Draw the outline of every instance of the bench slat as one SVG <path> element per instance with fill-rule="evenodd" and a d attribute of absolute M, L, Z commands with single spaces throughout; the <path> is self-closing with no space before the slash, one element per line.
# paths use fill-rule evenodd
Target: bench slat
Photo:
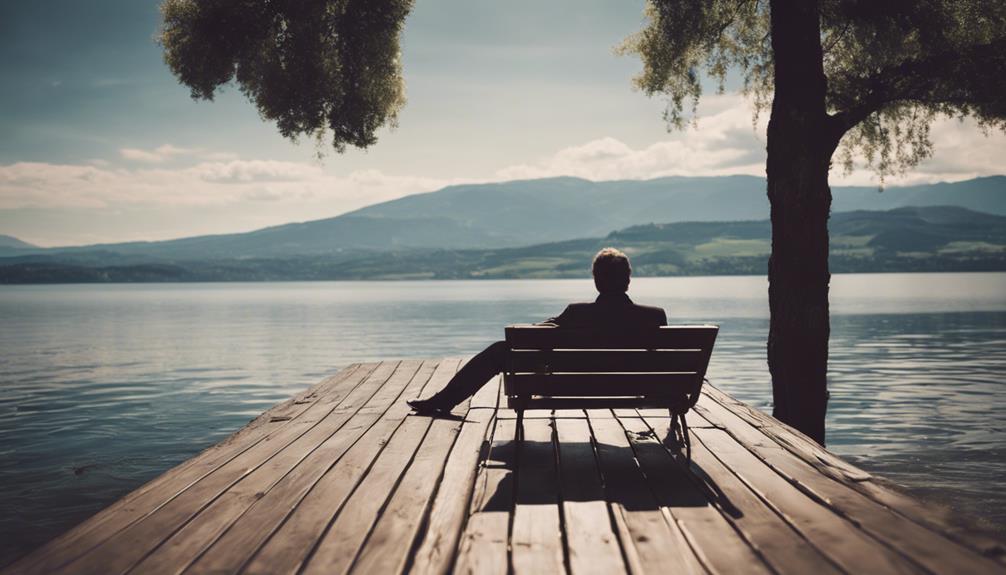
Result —
<path fill-rule="evenodd" d="M 516 325 L 506 327 L 506 339 L 511 349 L 698 349 L 711 352 L 719 327 L 710 325 L 688 326 L 665 326 L 648 330 L 637 330 L 622 332 L 612 330 L 559 328 L 552 326 Z"/>
<path fill-rule="evenodd" d="M 579 372 L 698 372 L 703 371 L 708 360 L 706 352 L 701 350 L 652 351 L 648 350 L 563 350 L 559 351 L 515 350 L 509 354 L 506 371 L 510 373 Z"/>
<path fill-rule="evenodd" d="M 679 395 L 698 392 L 701 385 L 701 376 L 694 373 L 630 373 L 622 374 L 600 373 L 560 373 L 558 374 L 507 374 L 504 378 L 506 395 L 588 396 L 628 396 L 651 395 L 658 396 Z"/>
<path fill-rule="evenodd" d="M 535 397 L 525 400 L 514 398 L 508 398 L 507 407 L 511 409 L 544 409 L 553 410 L 598 409 L 627 409 L 668 408 L 682 405 L 682 397 L 609 397 L 605 396 L 587 397 L 549 397 Z"/>

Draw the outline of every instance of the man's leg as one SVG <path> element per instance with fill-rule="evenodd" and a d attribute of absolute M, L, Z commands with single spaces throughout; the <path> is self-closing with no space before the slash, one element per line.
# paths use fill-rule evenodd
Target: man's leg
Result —
<path fill-rule="evenodd" d="M 426 400 L 412 401 L 408 403 L 418 409 L 428 408 L 444 410 L 448 410 L 473 395 L 484 385 L 503 370 L 503 365 L 508 347 L 505 341 L 497 341 L 475 356 L 464 365 L 452 378 L 444 388 Z"/>

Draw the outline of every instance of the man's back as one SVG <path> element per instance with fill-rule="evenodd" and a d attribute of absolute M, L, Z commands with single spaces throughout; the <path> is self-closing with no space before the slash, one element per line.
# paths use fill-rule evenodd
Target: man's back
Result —
<path fill-rule="evenodd" d="M 637 329 L 667 325 L 666 315 L 663 309 L 657 307 L 638 305 L 632 302 L 625 293 L 601 293 L 595 302 L 570 304 L 560 315 L 545 322 L 562 327 L 591 328 L 604 328 L 622 330 Z"/>
<path fill-rule="evenodd" d="M 566 328 L 590 328 L 622 332 L 651 329 L 668 324 L 665 312 L 660 308 L 634 304 L 626 294 L 630 281 L 631 268 L 627 255 L 613 248 L 605 248 L 598 252 L 592 263 L 592 273 L 595 285 L 600 293 L 594 303 L 572 303 L 558 316 L 541 323 Z M 472 395 L 503 369 L 509 348 L 507 341 L 497 341 L 468 361 L 451 379 L 445 387 L 430 398 L 409 400 L 409 406 L 418 411 L 442 411 L 450 409 Z"/>

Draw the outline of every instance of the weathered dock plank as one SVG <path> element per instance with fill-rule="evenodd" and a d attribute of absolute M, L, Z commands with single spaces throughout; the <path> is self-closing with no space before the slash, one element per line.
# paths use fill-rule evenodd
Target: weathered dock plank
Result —
<path fill-rule="evenodd" d="M 918 501 L 834 455 L 788 427 L 709 385 L 689 421 L 693 431 L 693 461 L 684 459 L 665 410 L 606 409 L 528 412 L 520 442 L 513 412 L 502 407 L 498 380 L 444 418 L 413 415 L 403 401 L 438 389 L 457 371 L 460 359 L 390 361 L 352 366 L 267 412 L 228 439 L 141 487 L 67 533 L 4 569 L 2 573 L 540 573 L 816 573 L 1004 573 L 1003 541 L 948 510 Z"/>
<path fill-rule="evenodd" d="M 497 420 L 488 455 L 478 474 L 470 511 L 460 543 L 456 565 L 458 573 L 505 574 L 509 571 L 509 524 L 514 505 L 513 494 L 513 469 L 515 458 L 514 442 L 516 425 L 513 419 Z"/>
<path fill-rule="evenodd" d="M 295 508 L 289 511 L 260 547 L 237 548 L 233 546 L 231 553 L 245 553 L 252 558 L 246 560 L 243 570 L 250 573 L 292 573 L 297 571 L 327 527 L 336 511 L 340 508 L 369 469 L 372 461 L 376 458 L 402 421 L 402 400 L 417 396 L 428 382 L 434 368 L 432 364 L 416 374 L 395 405 L 395 411 L 369 427 L 361 438 L 333 465 L 326 470 Z"/>
<path fill-rule="evenodd" d="M 699 556 L 703 557 L 713 572 L 724 572 L 743 564 L 747 573 L 767 575 L 771 572 L 760 555 L 745 538 L 739 537 L 733 526 L 707 498 L 703 492 L 690 480 L 688 470 L 676 464 L 673 457 L 655 437 L 649 427 L 641 420 L 630 418 L 619 418 L 619 422 L 628 433 L 629 441 L 638 463 L 647 479 L 647 483 L 662 509 L 666 511 L 694 548 Z"/>
<path fill-rule="evenodd" d="M 579 418 L 573 418 L 573 413 L 566 413 L 564 417 L 555 419 L 559 461 L 561 494 L 570 570 L 574 575 L 598 572 L 614 575 L 627 572 L 617 535 L 611 522 L 611 512 L 607 503 L 588 424 L 581 410 Z"/>
<path fill-rule="evenodd" d="M 497 392 L 500 386 L 497 381 L 496 385 L 487 385 L 473 397 L 470 404 L 471 408 L 465 416 L 461 430 L 444 468 L 442 478 L 438 484 L 436 497 L 430 511 L 425 534 L 421 545 L 412 558 L 411 572 L 421 574 L 436 574 L 449 572 L 453 564 L 458 543 L 468 515 L 468 511 L 476 485 L 475 477 L 488 455 L 488 446 L 494 429 Z"/>
<path fill-rule="evenodd" d="M 251 449 L 256 447 L 272 434 L 292 425 L 291 421 L 323 400 L 327 404 L 340 401 L 370 376 L 379 364 L 352 365 L 331 378 L 264 413 L 229 438 L 149 482 L 76 527 L 45 545 L 46 553 L 34 553 L 17 562 L 11 567 L 16 572 L 47 573 L 63 568 L 66 564 L 104 542 L 127 527 L 166 504 L 192 486 Z"/>
<path fill-rule="evenodd" d="M 260 541 L 272 520 L 281 517 L 284 509 L 293 505 L 334 459 L 341 456 L 366 428 L 376 420 L 380 411 L 391 407 L 409 378 L 420 377 L 414 369 L 420 367 L 413 362 L 402 362 L 391 377 L 373 393 L 359 409 L 351 402 L 329 415 L 324 422 L 299 438 L 297 443 L 288 445 L 280 454 L 244 478 L 239 485 L 227 491 L 136 565 L 136 572 L 166 572 L 193 564 L 190 570 L 196 572 L 212 571 L 211 565 L 224 565 L 242 550 Z M 226 541 L 216 549 L 223 549 L 222 554 L 212 549 L 222 537 Z M 240 519 L 244 525 L 239 529 L 229 529 Z M 370 388 L 360 387 L 365 395 L 370 394 Z"/>
<path fill-rule="evenodd" d="M 302 473 L 290 473 L 282 483 L 262 496 L 240 520 L 247 523 L 247 528 L 229 530 L 213 543 L 192 565 L 189 572 L 234 572 L 251 558 L 251 554 L 273 535 L 291 511 L 299 507 L 312 489 L 331 468 L 340 464 L 352 448 L 376 428 L 376 433 L 383 433 L 388 426 L 379 425 L 382 419 L 398 420 L 395 414 L 405 394 L 411 389 L 415 394 L 430 379 L 435 363 L 426 362 L 420 366 L 403 362 L 393 376 L 409 385 L 392 384 L 391 379 L 383 388 L 384 393 L 376 395 L 335 434 L 314 452 L 312 461 L 306 461 Z"/>
<path fill-rule="evenodd" d="M 516 474 L 516 496 L 511 539 L 513 573 L 520 574 L 555 573 L 564 571 L 564 552 L 559 503 L 559 487 L 551 424 L 550 420 L 534 419 L 524 423 L 524 440 L 517 447 Z"/>
<path fill-rule="evenodd" d="M 632 570 L 650 573 L 707 573 L 706 569 L 687 541 L 679 526 L 665 515 L 653 494 L 648 489 L 645 476 L 636 461 L 624 431 L 616 419 L 611 418 L 608 409 L 599 413 L 590 409 L 590 424 L 598 454 L 607 499 L 611 502 L 615 514 L 619 516 L 620 540 L 628 555 L 639 562 Z"/>

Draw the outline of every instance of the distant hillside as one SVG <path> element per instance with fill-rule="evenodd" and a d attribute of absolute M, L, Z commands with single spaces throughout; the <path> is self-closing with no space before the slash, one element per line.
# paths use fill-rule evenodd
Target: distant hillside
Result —
<path fill-rule="evenodd" d="M 447 246 L 484 246 L 493 244 L 486 232 L 446 217 L 416 217 L 399 220 L 395 219 L 346 215 L 335 218 L 304 223 L 287 224 L 244 233 L 203 236 L 155 242 L 138 242 L 49 249 L 50 253 L 109 253 L 173 259 L 213 258 L 276 257 L 311 255 L 335 255 L 352 251 L 377 249 L 382 250 L 393 250 Z"/>
<path fill-rule="evenodd" d="M 592 182 L 571 177 L 456 186 L 378 204 L 333 218 L 277 226 L 247 233 L 205 236 L 158 242 L 141 242 L 49 249 L 47 253 L 110 253 L 166 259 L 269 258 L 300 256 L 339 256 L 365 250 L 385 251 L 515 247 L 605 235 L 614 230 L 652 222 L 692 222 L 765 220 L 769 213 L 764 179 L 748 176 L 698 178 L 674 177 L 643 181 Z M 835 187 L 833 211 L 882 210 L 907 206 L 949 205 L 1006 216 L 1006 176 L 995 176 L 962 182 L 886 189 Z M 26 253 L 25 248 L 0 248 L 0 257 Z"/>
<path fill-rule="evenodd" d="M 974 211 L 998 215 L 1006 215 L 1006 175 L 977 178 L 961 182 L 928 184 L 903 187 L 892 187 L 879 191 L 874 187 L 832 187 L 833 199 L 832 210 L 836 212 L 844 212 L 858 210 L 887 210 L 899 207 L 912 206 L 953 206 L 962 207 Z"/>
<path fill-rule="evenodd" d="M 448 216 L 469 226 L 486 230 L 503 245 L 520 245 L 604 235 L 614 230 L 652 222 L 688 222 L 761 220 L 770 217 L 764 178 L 749 176 L 725 176 L 721 177 L 672 177 L 649 180 L 595 182 L 574 178 L 557 178 L 487 184 L 454 186 L 430 193 L 414 195 L 360 209 L 350 215 L 389 218 Z M 888 188 L 881 192 L 875 187 L 833 187 L 833 211 L 882 210 L 908 206 L 957 206 L 991 214 L 1006 215 L 1006 176 L 994 176 L 959 182 Z"/>
<path fill-rule="evenodd" d="M 764 274 L 771 245 L 771 226 L 767 220 L 734 222 L 683 222 L 634 226 L 599 237 L 547 243 L 523 247 L 490 249 L 360 250 L 320 255 L 274 258 L 203 258 L 188 260 L 163 260 L 107 252 L 47 253 L 0 259 L 0 283 L 331 280 L 380 279 L 526 278 L 588 277 L 591 257 L 600 248 L 612 244 L 631 254 L 636 276 Z M 903 207 L 887 211 L 859 211 L 833 214 L 830 227 L 832 241 L 831 270 L 837 272 L 1006 271 L 1006 218 L 955 207 Z"/>
<path fill-rule="evenodd" d="M 37 249 L 37 246 L 23 241 L 11 236 L 0 234 L 0 248 L 14 249 L 19 250 L 28 250 Z"/>

